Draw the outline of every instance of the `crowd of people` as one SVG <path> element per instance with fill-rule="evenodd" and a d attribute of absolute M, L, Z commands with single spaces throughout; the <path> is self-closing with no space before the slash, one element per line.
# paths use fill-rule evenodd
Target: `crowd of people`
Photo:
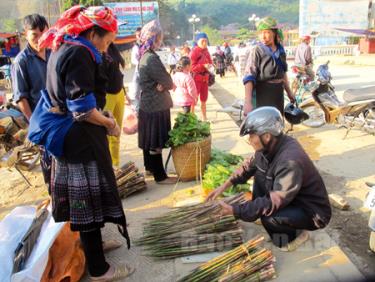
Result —
<path fill-rule="evenodd" d="M 196 46 L 191 49 L 186 45 L 178 55 L 173 47 L 168 60 L 169 71 L 156 53 L 163 41 L 163 30 L 158 20 L 153 20 L 136 31 L 136 42 L 132 50 L 131 61 L 135 68 L 132 86 L 128 94 L 124 90 L 122 69 L 126 63 L 113 43 L 118 29 L 118 23 L 111 9 L 104 7 L 91 7 L 75 6 L 63 13 L 51 29 L 43 16 L 34 14 L 24 18 L 24 27 L 28 45 L 15 59 L 12 69 L 14 88 L 14 100 L 30 123 L 28 138 L 40 146 L 43 157 L 41 163 L 52 201 L 52 213 L 56 222 L 70 222 L 71 230 L 79 232 L 89 271 L 92 281 L 110 281 L 128 276 L 135 270 L 129 265 L 114 267 L 107 262 L 104 253 L 111 243 L 102 241 L 101 228 L 108 222 L 117 224 L 130 249 L 130 242 L 124 210 L 118 193 L 113 168 L 120 165 L 119 146 L 125 99 L 138 115 L 138 146 L 143 152 L 145 173 L 152 175 L 157 184 L 175 184 L 178 178 L 167 175 L 163 165 L 162 151 L 166 146 L 171 125 L 171 110 L 173 103 L 179 106 L 184 113 L 195 112 L 198 99 L 200 101 L 202 120 L 207 120 L 206 105 L 213 61 L 208 50 L 209 39 L 206 33 L 197 33 Z M 242 74 L 245 91 L 245 112 L 247 116 L 240 130 L 241 136 L 249 135 L 249 141 L 256 153 L 224 184 L 209 195 L 208 200 L 216 199 L 226 188 L 238 183 L 244 183 L 254 175 L 253 200 L 239 206 L 222 205 L 222 215 L 229 214 L 246 221 L 254 221 L 260 219 L 276 246 L 290 251 L 309 238 L 307 231 L 322 228 L 329 222 L 331 212 L 326 189 L 321 177 L 306 153 L 296 140 L 283 134 L 284 120 L 282 116 L 285 90 L 290 100 L 294 98 L 288 84 L 286 56 L 281 44 L 282 34 L 274 19 L 268 17 L 261 20 L 258 25 L 260 43 L 250 53 L 244 47 L 240 54 L 238 73 Z M 218 67 L 220 75 L 224 75 L 224 64 L 233 63 L 234 57 L 228 44 L 223 51 L 217 50 L 214 60 Z"/>

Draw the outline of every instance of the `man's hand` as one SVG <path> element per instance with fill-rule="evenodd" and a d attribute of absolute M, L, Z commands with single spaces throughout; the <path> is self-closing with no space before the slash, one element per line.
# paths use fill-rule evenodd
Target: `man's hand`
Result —
<path fill-rule="evenodd" d="M 222 185 L 220 186 L 211 192 L 210 193 L 207 197 L 206 200 L 206 202 L 211 201 L 213 201 L 218 197 L 225 191 L 225 187 Z"/>
<path fill-rule="evenodd" d="M 288 95 L 288 97 L 291 103 L 294 104 L 296 102 L 295 97 L 294 95 Z"/>
<path fill-rule="evenodd" d="M 164 87 L 160 84 L 157 84 L 156 89 L 157 91 L 162 92 L 164 91 Z"/>
<path fill-rule="evenodd" d="M 233 215 L 234 211 L 233 213 L 233 208 L 232 206 L 227 204 L 223 201 L 220 201 L 219 203 L 221 207 L 221 213 L 220 211 L 221 216 Z"/>
<path fill-rule="evenodd" d="M 26 98 L 22 98 L 17 104 L 19 107 L 24 116 L 26 117 L 29 122 L 30 120 L 32 113 L 28 100 Z"/>

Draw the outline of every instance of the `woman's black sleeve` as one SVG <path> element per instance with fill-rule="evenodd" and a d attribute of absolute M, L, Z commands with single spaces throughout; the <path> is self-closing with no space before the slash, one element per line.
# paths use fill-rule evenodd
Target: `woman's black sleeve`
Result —
<path fill-rule="evenodd" d="M 65 89 L 68 99 L 73 100 L 86 95 L 94 92 L 95 88 L 95 75 L 96 65 L 90 52 L 84 47 L 77 47 L 67 59 L 69 60 L 66 66 L 64 71 L 65 75 Z"/>

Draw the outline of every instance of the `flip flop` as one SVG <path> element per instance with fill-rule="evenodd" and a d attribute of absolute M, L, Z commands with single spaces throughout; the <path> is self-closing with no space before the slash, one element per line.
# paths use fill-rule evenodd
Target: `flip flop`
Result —
<path fill-rule="evenodd" d="M 90 277 L 90 281 L 97 282 L 108 282 L 112 281 L 121 280 L 133 274 L 135 270 L 136 269 L 126 264 L 123 264 L 123 265 L 115 267 L 111 266 L 109 270 L 103 275 L 98 277 Z M 109 273 L 114 272 L 111 274 Z"/>

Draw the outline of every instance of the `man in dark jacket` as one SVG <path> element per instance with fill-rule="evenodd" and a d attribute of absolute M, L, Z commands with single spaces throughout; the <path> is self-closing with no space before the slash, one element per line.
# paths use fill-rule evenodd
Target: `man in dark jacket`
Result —
<path fill-rule="evenodd" d="M 319 173 L 309 157 L 298 142 L 294 138 L 282 134 L 284 126 L 282 117 L 279 111 L 273 107 L 261 107 L 249 113 L 249 114 L 241 126 L 240 135 L 244 136 L 249 134 L 249 141 L 255 151 L 255 155 L 245 161 L 242 165 L 227 181 L 208 196 L 208 200 L 215 199 L 227 189 L 233 185 L 246 183 L 254 175 L 253 197 L 252 201 L 237 205 L 228 205 L 221 201 L 223 215 L 233 215 L 237 218 L 252 222 L 259 218 L 275 245 L 285 251 L 292 251 L 310 238 L 307 230 L 314 230 L 323 228 L 328 224 L 331 217 L 331 209 L 325 185 Z"/>

